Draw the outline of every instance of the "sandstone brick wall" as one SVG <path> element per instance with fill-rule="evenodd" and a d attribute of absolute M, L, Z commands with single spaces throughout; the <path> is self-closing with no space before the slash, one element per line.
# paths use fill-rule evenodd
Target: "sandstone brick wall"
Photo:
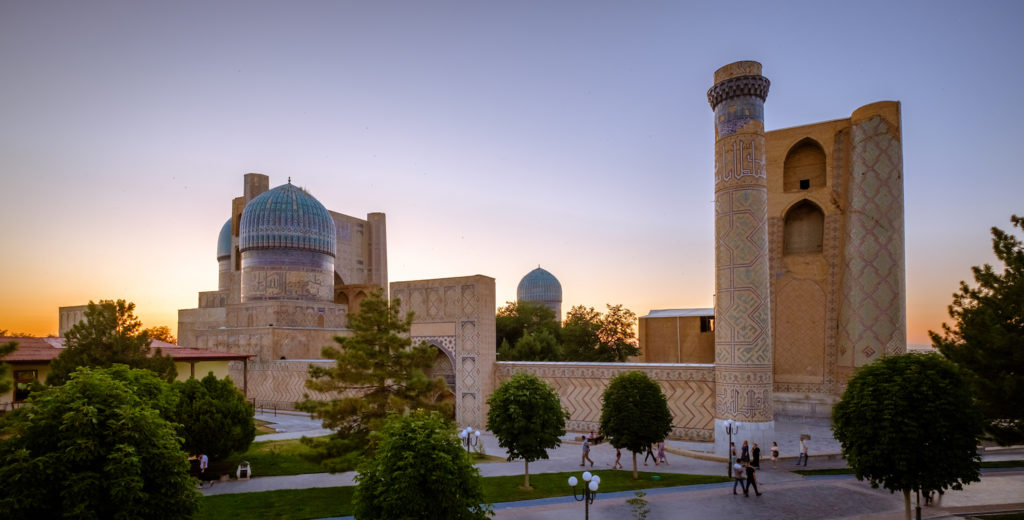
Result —
<path fill-rule="evenodd" d="M 584 432 L 599 429 L 603 393 L 611 379 L 617 375 L 638 370 L 645 373 L 660 385 L 667 399 L 669 409 L 673 417 L 673 426 L 669 438 L 679 440 L 709 442 L 713 440 L 715 398 L 714 365 L 708 364 L 605 363 L 525 362 L 496 362 L 495 367 L 495 381 L 497 385 L 512 377 L 515 373 L 523 372 L 535 375 L 555 388 L 563 405 L 571 413 L 566 425 L 567 430 Z"/>

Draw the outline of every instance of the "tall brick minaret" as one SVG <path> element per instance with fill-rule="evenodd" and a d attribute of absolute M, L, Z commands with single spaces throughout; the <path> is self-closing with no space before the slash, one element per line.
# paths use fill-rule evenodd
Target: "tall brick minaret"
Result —
<path fill-rule="evenodd" d="M 774 437 L 772 398 L 772 344 L 769 284 L 769 254 L 767 232 L 767 189 L 765 159 L 764 106 L 770 83 L 761 73 L 761 64 L 754 61 L 739 61 L 720 68 L 714 74 L 714 85 L 708 92 L 708 100 L 715 114 L 715 225 L 716 247 L 715 350 L 716 415 L 715 422 L 715 452 L 722 455 L 728 452 L 728 439 L 723 425 L 728 420 L 741 422 L 740 429 L 733 439 L 739 447 L 744 439 L 757 443 L 766 451 Z"/>

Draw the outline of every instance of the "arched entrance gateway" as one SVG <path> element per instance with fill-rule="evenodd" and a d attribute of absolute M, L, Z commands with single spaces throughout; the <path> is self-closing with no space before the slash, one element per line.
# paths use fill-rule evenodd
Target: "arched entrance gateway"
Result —
<path fill-rule="evenodd" d="M 410 311 L 415 314 L 409 335 L 415 344 L 423 341 L 439 349 L 431 375 L 443 376 L 451 387 L 455 405 L 455 419 L 458 425 L 484 429 L 486 421 L 486 399 L 493 390 L 493 374 L 495 359 L 495 285 L 493 277 L 476 276 L 391 283 L 389 296 L 400 301 L 402 315 Z"/>
<path fill-rule="evenodd" d="M 426 342 L 436 349 L 436 355 L 431 369 L 427 375 L 432 379 L 439 377 L 443 379 L 447 385 L 447 391 L 435 398 L 436 402 L 450 402 L 453 408 L 453 413 L 456 402 L 455 393 L 456 385 L 456 381 L 454 365 L 454 361 L 450 354 L 441 347 L 433 342 Z"/>

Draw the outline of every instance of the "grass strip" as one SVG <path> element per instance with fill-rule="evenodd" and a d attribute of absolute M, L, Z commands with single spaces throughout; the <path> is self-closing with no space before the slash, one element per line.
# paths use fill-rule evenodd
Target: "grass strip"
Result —
<path fill-rule="evenodd" d="M 826 475 L 839 475 L 854 474 L 853 470 L 849 468 L 834 468 L 830 469 L 796 470 L 792 472 L 805 476 Z M 1024 460 L 1005 460 L 1003 461 L 983 461 L 980 465 L 981 468 L 1009 468 L 1024 467 Z"/>
<path fill-rule="evenodd" d="M 215 495 L 201 499 L 200 509 L 195 518 L 199 520 L 235 517 L 259 520 L 300 520 L 336 516 L 352 515 L 351 500 L 355 487 L 342 487 L 271 491 L 254 493 Z M 508 502 L 553 497 L 568 496 L 572 491 L 567 482 L 570 475 L 580 479 L 581 471 L 530 475 L 532 490 L 525 490 L 520 487 L 523 481 L 523 475 L 488 477 L 482 478 L 485 497 L 491 503 Z M 600 471 L 595 473 L 601 477 L 599 493 L 726 482 L 731 480 L 720 476 L 641 472 L 638 480 L 633 480 L 630 471 Z"/>
<path fill-rule="evenodd" d="M 296 438 L 286 440 L 253 442 L 248 450 L 241 454 L 232 456 L 220 461 L 212 462 L 209 471 L 216 475 L 229 474 L 234 477 L 236 468 L 242 460 L 249 461 L 254 475 L 259 476 L 270 476 L 291 475 L 326 472 L 320 465 L 317 452 L 311 448 L 303 444 Z"/>

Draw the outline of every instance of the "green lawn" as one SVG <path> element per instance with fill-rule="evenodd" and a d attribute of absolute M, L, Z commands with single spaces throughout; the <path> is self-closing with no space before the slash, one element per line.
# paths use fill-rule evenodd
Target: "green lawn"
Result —
<path fill-rule="evenodd" d="M 235 517 L 255 519 L 297 520 L 335 516 L 352 515 L 351 500 L 354 487 L 335 487 L 210 496 L 201 499 L 200 511 L 195 518 L 200 520 Z M 526 491 L 519 488 L 523 479 L 521 475 L 483 478 L 484 495 L 490 503 L 495 503 L 571 495 L 567 481 L 569 476 L 580 476 L 580 471 L 531 475 L 532 491 Z M 729 478 L 718 476 L 650 473 L 640 473 L 640 480 L 632 480 L 630 471 L 601 471 L 596 473 L 602 478 L 599 493 L 711 483 L 728 482 Z M 656 474 L 660 480 L 652 479 Z"/>
<path fill-rule="evenodd" d="M 234 455 L 224 460 L 211 463 L 210 471 L 215 474 L 229 473 L 234 478 L 235 470 L 240 462 L 244 460 L 249 461 L 254 475 L 259 476 L 293 475 L 311 473 L 320 473 L 325 471 L 320 465 L 314 450 L 304 445 L 297 439 L 287 440 L 254 442 L 244 454 Z"/>
<path fill-rule="evenodd" d="M 837 475 L 854 474 L 853 470 L 849 468 L 835 468 L 831 469 L 799 470 L 794 470 L 793 472 L 804 476 L 827 475 Z M 983 461 L 980 466 L 983 468 L 1009 468 L 1024 467 L 1024 460 L 1007 460 L 1005 461 Z"/>

